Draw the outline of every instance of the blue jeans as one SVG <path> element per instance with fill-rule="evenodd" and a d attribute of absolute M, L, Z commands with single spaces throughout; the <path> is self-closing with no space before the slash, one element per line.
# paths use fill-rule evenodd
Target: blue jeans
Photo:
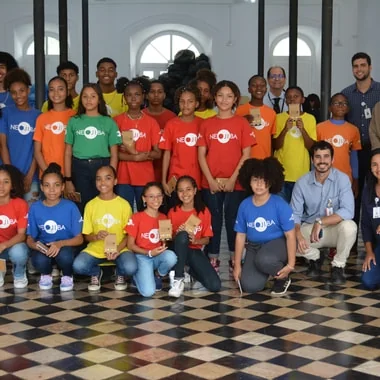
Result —
<path fill-rule="evenodd" d="M 29 255 L 29 249 L 25 243 L 17 243 L 11 247 L 4 250 L 0 255 L 0 259 L 10 260 L 14 267 L 14 279 L 23 279 L 26 273 L 26 265 Z"/>
<path fill-rule="evenodd" d="M 73 156 L 72 163 L 72 173 L 73 183 L 77 192 L 81 193 L 81 201 L 78 205 L 80 212 L 83 214 L 86 203 L 98 195 L 98 191 L 96 187 L 96 173 L 99 168 L 103 166 L 109 165 L 111 159 L 107 158 L 83 159 L 78 159 Z"/>
<path fill-rule="evenodd" d="M 100 270 L 99 264 L 109 261 L 105 258 L 97 258 L 86 252 L 82 251 L 74 260 L 73 267 L 74 273 L 83 275 L 92 276 L 99 276 Z M 137 264 L 136 259 L 134 254 L 128 251 L 122 253 L 116 258 L 115 262 L 116 266 L 116 274 L 123 276 L 131 276 L 135 274 L 137 270 Z"/>
<path fill-rule="evenodd" d="M 241 202 L 245 197 L 246 193 L 243 191 L 236 190 L 232 192 L 219 192 L 212 194 L 209 189 L 204 189 L 202 192 L 203 199 L 211 214 L 212 218 L 212 227 L 214 235 L 210 240 L 210 243 L 205 247 L 205 251 L 210 258 L 218 257 L 220 252 L 221 237 L 223 221 L 223 211 L 229 251 L 234 253 L 235 247 L 235 240 L 236 234 L 234 230 L 238 209 Z"/>
<path fill-rule="evenodd" d="M 135 282 L 138 290 L 141 295 L 145 297 L 151 297 L 155 293 L 156 287 L 154 275 L 154 270 L 157 270 L 160 276 L 166 275 L 177 262 L 177 257 L 173 251 L 169 250 L 165 250 L 165 251 L 158 255 L 151 258 L 149 256 L 141 254 L 135 254 L 137 261 L 137 271 L 134 277 Z"/>
<path fill-rule="evenodd" d="M 362 273 L 361 280 L 364 286 L 368 289 L 374 289 L 378 286 L 380 286 L 380 246 L 379 243 L 375 249 L 375 254 L 377 266 L 372 263 L 371 264 L 371 269 L 366 271 Z"/>
<path fill-rule="evenodd" d="M 116 187 L 116 193 L 121 197 L 128 201 L 132 209 L 134 208 L 134 203 L 136 200 L 136 208 L 139 212 L 143 210 L 143 206 L 141 197 L 144 186 L 137 186 L 126 184 L 118 184 Z"/>
<path fill-rule="evenodd" d="M 38 251 L 32 251 L 32 263 L 35 268 L 43 275 L 50 274 L 52 270 L 53 263 L 55 262 L 62 271 L 64 276 L 72 276 L 73 274 L 74 248 L 67 246 L 61 248 L 57 256 L 55 257 L 49 257 L 42 253 Z"/>
<path fill-rule="evenodd" d="M 287 203 L 290 203 L 291 201 L 292 193 L 295 183 L 296 182 L 293 182 L 285 181 L 282 188 L 280 193 L 277 194 L 282 197 Z"/>

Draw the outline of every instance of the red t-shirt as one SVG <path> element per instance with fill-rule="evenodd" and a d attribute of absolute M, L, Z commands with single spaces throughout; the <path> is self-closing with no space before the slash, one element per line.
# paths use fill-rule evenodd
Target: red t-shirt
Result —
<path fill-rule="evenodd" d="M 163 134 L 165 127 L 166 123 L 170 120 L 177 116 L 176 115 L 175 113 L 165 108 L 161 114 L 152 114 L 149 112 L 149 108 L 145 108 L 141 111 L 153 118 L 158 122 L 161 131 L 161 135 Z M 153 163 L 155 178 L 155 179 L 158 183 L 162 181 L 162 158 L 156 160 L 154 160 Z"/>
<path fill-rule="evenodd" d="M 200 124 L 204 121 L 196 116 L 192 122 L 185 122 L 177 117 L 168 122 L 160 141 L 159 148 L 165 150 L 171 150 L 171 156 L 167 181 L 174 175 L 177 179 L 183 175 L 188 175 L 194 178 L 199 188 L 200 185 L 201 175 L 198 159 L 198 153 L 197 142 Z"/>
<path fill-rule="evenodd" d="M 173 207 L 168 214 L 168 218 L 171 219 L 173 230 L 174 236 L 180 225 L 185 223 L 192 214 L 196 216 L 201 220 L 201 224 L 197 227 L 195 235 L 195 239 L 200 239 L 204 237 L 212 237 L 213 233 L 211 225 L 211 215 L 208 209 L 206 207 L 204 211 L 197 214 L 195 209 L 189 211 L 185 211 L 180 208 L 182 207 L 176 207 L 175 212 Z M 195 249 L 201 249 L 202 245 L 189 244 L 189 247 Z"/>
<path fill-rule="evenodd" d="M 151 250 L 158 247 L 162 245 L 159 236 L 159 220 L 168 219 L 164 214 L 160 213 L 157 218 L 152 217 L 143 211 L 132 215 L 124 229 L 126 233 L 134 237 L 136 245 L 144 249 Z"/>
<path fill-rule="evenodd" d="M 229 178 L 235 170 L 242 156 L 242 149 L 250 147 L 256 144 L 254 132 L 245 118 L 236 115 L 227 119 L 222 119 L 218 117 L 214 117 L 204 120 L 200 127 L 200 132 L 197 144 L 199 146 L 207 147 L 206 160 L 211 173 L 214 178 Z M 210 188 L 205 176 L 202 176 L 202 188 Z M 243 190 L 237 180 L 235 186 L 235 190 Z"/>
<path fill-rule="evenodd" d="M 158 145 L 160 138 L 160 129 L 158 123 L 152 118 L 143 113 L 140 119 L 133 120 L 128 117 L 126 112 L 115 117 L 114 119 L 119 128 L 120 132 L 131 130 L 133 131 L 133 138 L 137 152 L 147 152 L 151 151 L 153 146 Z M 119 160 L 117 174 L 117 179 L 119 184 L 129 184 L 137 186 L 143 186 L 148 182 L 155 180 L 153 165 L 151 160 L 147 161 L 137 162 Z"/>
<path fill-rule="evenodd" d="M 27 202 L 20 198 L 11 198 L 7 204 L 0 205 L 0 243 L 6 242 L 12 238 L 16 235 L 19 229 L 27 228 L 28 220 L 28 206 Z"/>

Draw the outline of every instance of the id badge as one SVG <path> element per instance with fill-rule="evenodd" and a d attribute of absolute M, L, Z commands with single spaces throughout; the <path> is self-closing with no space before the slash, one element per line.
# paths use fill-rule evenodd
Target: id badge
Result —
<path fill-rule="evenodd" d="M 2 109 L 6 107 L 7 106 L 3 103 L 0 103 L 0 109 Z"/>
<path fill-rule="evenodd" d="M 371 109 L 367 107 L 367 108 L 364 109 L 364 115 L 366 119 L 371 119 L 372 115 L 371 114 Z"/>
<path fill-rule="evenodd" d="M 326 210 L 326 216 L 330 216 L 333 215 L 334 211 L 333 212 L 333 207 L 327 207 Z"/>
<path fill-rule="evenodd" d="M 373 219 L 377 219 L 380 218 L 380 207 L 373 207 Z"/>

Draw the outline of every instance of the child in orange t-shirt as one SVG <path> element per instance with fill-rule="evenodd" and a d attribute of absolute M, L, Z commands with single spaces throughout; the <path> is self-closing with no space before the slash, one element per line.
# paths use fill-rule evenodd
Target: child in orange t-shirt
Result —
<path fill-rule="evenodd" d="M 177 258 L 174 252 L 168 250 L 165 244 L 160 241 L 159 230 L 159 220 L 167 219 L 165 215 L 158 211 L 162 204 L 164 195 L 161 184 L 156 182 L 150 182 L 143 188 L 142 195 L 142 199 L 144 203 L 144 211 L 136 213 L 131 217 L 125 229 L 127 235 L 127 245 L 129 250 L 135 253 L 137 262 L 137 271 L 134 277 L 135 284 L 140 294 L 145 297 L 151 297 L 156 290 L 162 290 L 162 282 L 161 277 L 166 275 L 177 262 Z"/>
<path fill-rule="evenodd" d="M 332 144 L 334 151 L 334 157 L 333 166 L 348 175 L 352 183 L 352 187 L 356 197 L 358 190 L 358 160 L 357 151 L 362 149 L 361 148 L 360 134 L 358 128 L 354 125 L 345 121 L 345 116 L 349 111 L 349 105 L 347 97 L 341 93 L 337 93 L 331 97 L 329 109 L 331 113 L 331 118 L 328 120 L 317 125 L 317 137 L 318 141 L 323 140 L 327 141 Z"/>
<path fill-rule="evenodd" d="M 168 121 L 176 117 L 176 114 L 163 106 L 164 101 L 166 97 L 165 89 L 163 83 L 159 80 L 152 80 L 150 83 L 150 87 L 147 93 L 148 107 L 143 109 L 142 112 L 154 118 L 158 123 L 160 127 L 160 132 L 162 136 L 166 125 Z M 155 180 L 159 183 L 162 179 L 162 159 L 157 159 L 153 161 Z"/>
<path fill-rule="evenodd" d="M 47 168 L 50 163 L 55 162 L 60 165 L 63 174 L 64 172 L 65 134 L 67 124 L 69 120 L 77 112 L 72 109 L 72 99 L 69 95 L 67 82 L 62 77 L 56 76 L 51 79 L 48 84 L 48 111 L 42 114 L 37 118 L 36 127 L 33 138 L 34 142 L 34 155 L 41 173 Z"/>
<path fill-rule="evenodd" d="M 195 87 L 188 87 L 184 86 L 177 89 L 175 96 L 175 101 L 181 112 L 181 116 L 172 119 L 167 124 L 158 147 L 164 151 L 163 155 L 162 182 L 165 192 L 168 196 L 172 195 L 167 183 L 174 177 L 177 179 L 184 175 L 188 175 L 194 178 L 198 186 L 200 187 L 201 175 L 198 158 L 197 138 L 198 140 L 199 129 L 202 119 L 195 116 L 194 113 L 200 102 L 200 91 Z"/>
<path fill-rule="evenodd" d="M 239 102 L 240 92 L 236 84 L 229 81 L 221 81 L 215 87 L 213 92 L 218 111 L 217 116 L 204 120 L 200 128 L 198 143 L 198 158 L 203 175 L 202 180 L 202 192 L 203 198 L 212 216 L 212 227 L 214 235 L 205 249 L 215 270 L 219 271 L 219 261 L 220 245 L 224 211 L 224 216 L 229 250 L 233 256 L 235 246 L 235 236 L 234 227 L 240 202 L 244 199 L 245 193 L 237 180 L 239 170 L 244 161 L 250 157 L 251 146 L 256 144 L 255 135 L 247 120 L 240 116 L 234 115 L 233 110 Z"/>
<path fill-rule="evenodd" d="M 119 79 L 118 86 L 124 87 L 124 98 L 128 106 L 128 111 L 115 117 L 114 119 L 121 133 L 128 131 L 132 131 L 133 144 L 128 144 L 123 136 L 123 143 L 119 148 L 119 160 L 117 172 L 117 176 L 118 184 L 116 190 L 117 194 L 127 200 L 133 208 L 135 200 L 137 209 L 142 210 L 140 202 L 142 191 L 145 184 L 154 180 L 153 160 L 161 158 L 161 152 L 158 147 L 160 136 L 160 128 L 156 120 L 142 112 L 140 108 L 143 103 L 145 90 L 143 84 L 138 78 L 131 81 Z"/>
<path fill-rule="evenodd" d="M 257 144 L 252 147 L 251 152 L 251 157 L 261 159 L 262 159 L 272 156 L 272 137 L 276 132 L 276 114 L 273 109 L 263 104 L 263 99 L 267 90 L 267 85 L 266 81 L 262 76 L 254 75 L 249 79 L 248 86 L 248 91 L 251 95 L 251 99 L 250 102 L 239 106 L 236 111 L 236 115 L 244 116 L 248 121 L 254 130 Z M 257 111 L 257 120 L 254 119 L 253 114 Z"/>

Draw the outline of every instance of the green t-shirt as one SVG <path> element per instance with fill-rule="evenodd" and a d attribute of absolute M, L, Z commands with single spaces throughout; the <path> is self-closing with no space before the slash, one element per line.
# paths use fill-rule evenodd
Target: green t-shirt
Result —
<path fill-rule="evenodd" d="M 98 116 L 79 115 L 71 118 L 68 123 L 66 132 L 65 143 L 72 145 L 74 157 L 80 159 L 102 158 L 106 158 L 110 157 L 110 147 L 114 145 L 118 145 L 122 143 L 120 132 L 116 124 L 112 118 L 100 115 Z"/>

